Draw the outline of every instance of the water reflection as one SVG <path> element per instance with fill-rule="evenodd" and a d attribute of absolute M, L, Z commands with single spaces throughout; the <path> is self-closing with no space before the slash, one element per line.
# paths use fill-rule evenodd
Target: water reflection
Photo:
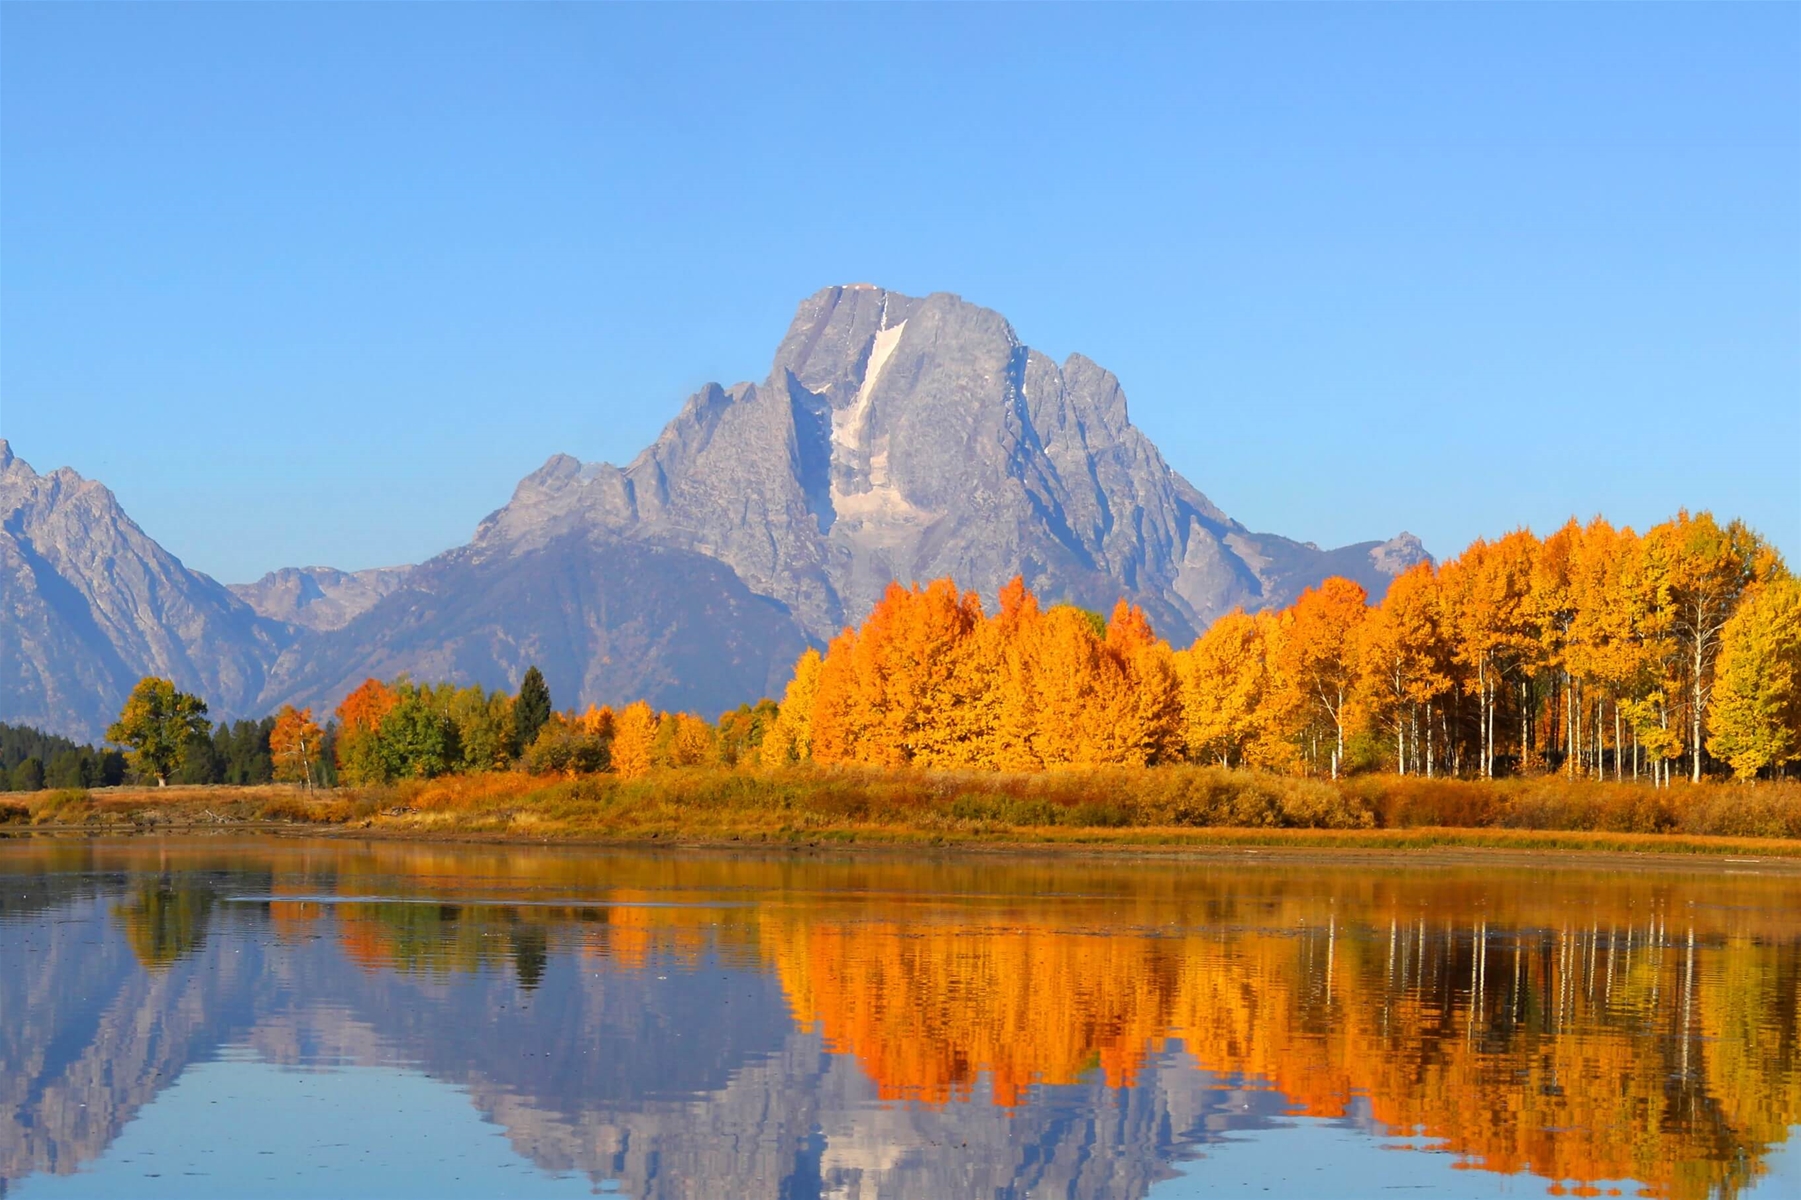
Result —
<path fill-rule="evenodd" d="M 459 1090 L 538 1169 L 580 1173 L 636 1196 L 1146 1195 L 1209 1146 L 1286 1126 L 1347 1130 L 1372 1148 L 1413 1137 L 1484 1173 L 1526 1172 L 1555 1187 L 1642 1186 L 1663 1197 L 1731 1196 L 1757 1185 L 1769 1154 L 1801 1119 L 1801 922 L 1797 876 L 1756 872 L 1344 868 L 1318 865 L 767 858 L 432 847 L 130 842 L 0 844 L 0 1189 L 36 1173 L 66 1174 L 98 1161 L 128 1122 L 191 1066 L 241 1051 L 290 1068 L 401 1066 Z"/>

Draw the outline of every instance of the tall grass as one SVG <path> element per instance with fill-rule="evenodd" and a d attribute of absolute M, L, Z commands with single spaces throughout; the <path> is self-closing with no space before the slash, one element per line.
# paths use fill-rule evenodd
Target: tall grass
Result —
<path fill-rule="evenodd" d="M 1345 782 L 1343 790 L 1371 810 L 1383 828 L 1447 827 L 1638 833 L 1677 833 L 1700 836 L 1801 838 L 1801 782 L 1679 784 L 1662 790 L 1639 784 L 1543 777 L 1486 781 L 1367 776 Z"/>
<path fill-rule="evenodd" d="M 630 781 L 608 774 L 570 778 L 503 771 L 316 794 L 279 786 L 46 792 L 27 800 L 24 812 L 0 812 L 0 822 L 41 827 L 128 828 L 267 822 L 451 834 L 713 841 L 813 838 L 1052 840 L 1094 836 L 1117 840 L 1189 840 L 1188 830 L 1363 831 L 1370 836 L 1436 830 L 1704 837 L 1801 839 L 1801 783 L 1679 785 L 1661 790 L 1642 785 L 1544 778 L 1485 781 L 1366 776 L 1335 782 L 1198 766 L 1012 774 L 803 767 L 765 774 L 712 767 L 664 770 Z"/>

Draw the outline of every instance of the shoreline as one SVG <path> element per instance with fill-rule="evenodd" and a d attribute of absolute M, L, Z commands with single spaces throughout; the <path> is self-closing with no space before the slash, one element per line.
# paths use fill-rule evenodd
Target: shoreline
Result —
<path fill-rule="evenodd" d="M 1801 863 L 1801 788 L 1792 783 L 1745 786 L 1710 784 L 1655 791 L 1631 784 L 1536 778 L 1484 781 L 1359 778 L 1337 783 L 1193 766 L 1028 774 L 799 769 L 770 773 L 701 768 L 658 770 L 643 778 L 483 773 L 314 792 L 293 784 L 169 786 L 48 791 L 0 795 L 0 840 L 179 837 L 319 838 L 391 842 L 823 853 L 960 853 L 1008 857 L 1097 857 L 1144 861 L 1186 858 L 1443 861 L 1455 856 L 1486 861 L 1707 862 L 1729 866 Z"/>
<path fill-rule="evenodd" d="M 392 825 L 217 820 L 200 822 L 0 825 L 0 845 L 40 840 L 133 841 L 156 839 L 375 842 L 416 845 L 518 847 L 579 850 L 694 852 L 713 854 L 847 854 L 860 856 L 908 853 L 1005 858 L 1102 859 L 1125 862 L 1249 860 L 1396 865 L 1461 864 L 1753 868 L 1801 875 L 1801 841 L 1596 832 L 1433 827 L 1359 830 L 1269 829 L 1074 829 L 1030 837 L 890 829 L 834 830 L 784 836 L 605 836 L 566 832 L 549 835 L 516 831 L 431 829 Z"/>

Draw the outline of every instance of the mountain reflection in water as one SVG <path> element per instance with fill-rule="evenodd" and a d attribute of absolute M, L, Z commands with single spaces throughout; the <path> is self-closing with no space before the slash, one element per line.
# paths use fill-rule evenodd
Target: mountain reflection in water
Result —
<path fill-rule="evenodd" d="M 1214 1143 L 1310 1117 L 1330 1120 L 1378 1144 L 1420 1136 L 1476 1171 L 1532 1174 L 1553 1191 L 1616 1187 L 1667 1197 L 1731 1196 L 1756 1186 L 1770 1153 L 1801 1120 L 1801 875 L 1723 870 L 1336 866 L 1313 861 L 1094 862 L 979 858 L 772 856 L 198 840 L 0 843 L 0 1194 L 36 1173 L 69 1174 L 98 1161 L 128 1122 L 192 1065 L 240 1054 L 295 1068 L 402 1066 L 459 1089 L 540 1170 L 583 1174 L 634 1196 L 1143 1196 Z"/>

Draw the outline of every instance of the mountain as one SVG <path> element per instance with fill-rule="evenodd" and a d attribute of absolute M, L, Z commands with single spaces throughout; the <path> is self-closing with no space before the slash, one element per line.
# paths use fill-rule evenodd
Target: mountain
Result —
<path fill-rule="evenodd" d="M 269 666 L 294 639 L 291 627 L 263 618 L 221 584 L 187 568 L 130 520 L 111 491 L 67 468 L 40 476 L 0 439 L 0 720 L 31 725 L 82 740 L 97 738 L 117 714 L 130 687 L 145 673 L 165 676 L 206 697 L 219 715 L 255 712 Z"/>
<path fill-rule="evenodd" d="M 1328 575 L 1347 575 L 1379 598 L 1391 578 L 1428 556 L 1411 534 L 1329 550 L 1250 529 L 1226 515 L 1172 468 L 1130 418 L 1118 379 L 1080 354 L 1058 363 L 1024 344 L 1001 315 L 944 293 L 917 299 L 864 284 L 828 288 L 803 301 L 762 383 L 710 384 L 691 397 L 654 443 L 623 468 L 556 455 L 519 483 L 509 503 L 480 522 L 470 542 L 416 567 L 346 572 L 327 567 L 291 568 L 230 589 L 184 567 L 131 522 L 110 492 L 66 469 L 39 477 L 0 441 L 0 719 L 96 738 L 139 674 L 160 673 L 207 697 L 217 715 L 259 715 L 286 701 L 327 710 L 367 675 L 448 678 L 510 688 L 535 661 L 561 704 L 617 703 L 637 698 L 710 714 L 779 690 L 799 650 L 863 618 L 889 584 L 948 576 L 990 598 L 1016 573 L 1044 598 L 1106 611 L 1122 595 L 1143 606 L 1160 632 L 1180 644 L 1230 608 L 1282 606 Z"/>
<path fill-rule="evenodd" d="M 305 639 L 276 664 L 263 698 L 265 709 L 287 702 L 327 710 L 365 678 L 409 673 L 418 680 L 453 679 L 513 689 L 529 665 L 539 664 L 558 703 L 619 703 L 646 696 L 661 708 L 714 714 L 743 701 L 779 692 L 807 639 L 781 604 L 753 593 L 729 567 L 700 553 L 649 543 L 620 541 L 597 531 L 574 530 L 540 543 L 497 554 L 479 546 L 459 548 L 409 571 L 396 589 L 340 629 Z"/>
<path fill-rule="evenodd" d="M 490 553 L 518 552 L 580 528 L 689 550 L 726 562 L 752 590 L 786 604 L 810 639 L 823 640 L 867 614 L 889 582 L 950 576 L 990 597 L 1017 572 L 1039 594 L 1104 610 L 1122 595 L 1144 606 L 1159 631 L 1182 642 L 1231 607 L 1282 606 L 1329 574 L 1345 574 L 1379 597 L 1392 577 L 1427 555 L 1412 535 L 1329 550 L 1250 530 L 1227 516 L 1173 469 L 1128 417 L 1125 396 L 1115 376 L 1078 354 L 1058 364 L 1022 343 L 1002 316 L 944 293 L 917 299 L 866 285 L 826 288 L 801 304 L 764 383 L 703 387 L 655 442 L 625 468 L 555 456 L 520 484 L 509 504 L 482 522 L 472 545 Z"/>
<path fill-rule="evenodd" d="M 229 590 L 265 617 L 319 631 L 339 629 L 401 586 L 412 567 L 375 568 L 352 572 L 317 566 L 279 569 L 250 584 L 229 585 Z"/>

